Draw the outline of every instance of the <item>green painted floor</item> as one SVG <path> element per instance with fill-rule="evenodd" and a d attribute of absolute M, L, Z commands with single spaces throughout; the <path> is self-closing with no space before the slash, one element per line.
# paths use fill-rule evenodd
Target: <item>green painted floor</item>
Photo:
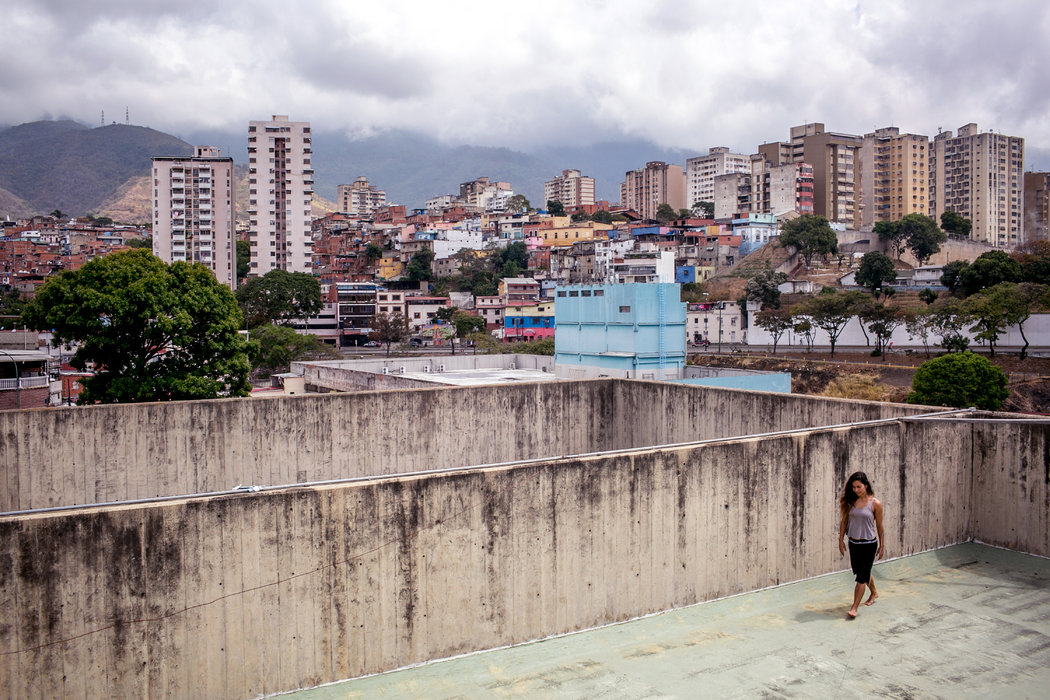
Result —
<path fill-rule="evenodd" d="M 873 607 L 863 607 L 857 620 L 846 620 L 845 612 L 851 600 L 852 580 L 847 572 L 703 604 L 631 622 L 496 651 L 487 652 L 291 694 L 298 700 L 363 698 L 461 699 L 472 698 L 602 698 L 611 700 L 673 698 L 1050 698 L 1050 560 L 975 544 L 965 544 L 879 564 L 874 571 L 881 598 Z"/>

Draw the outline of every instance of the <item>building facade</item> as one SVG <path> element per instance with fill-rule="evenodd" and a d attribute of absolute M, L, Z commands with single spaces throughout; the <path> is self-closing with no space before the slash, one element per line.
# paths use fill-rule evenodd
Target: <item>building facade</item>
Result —
<path fill-rule="evenodd" d="M 901 134 L 898 127 L 886 127 L 864 135 L 859 155 L 859 176 L 860 226 L 865 229 L 873 227 L 877 221 L 897 221 L 909 214 L 928 214 L 930 208 L 929 195 L 929 139 L 925 135 Z"/>
<path fill-rule="evenodd" d="M 595 205 L 595 180 L 591 177 L 583 176 L 579 170 L 563 170 L 561 175 L 545 183 L 544 190 L 545 201 L 560 201 L 565 208 L 591 205 Z"/>
<path fill-rule="evenodd" d="M 219 149 L 207 146 L 197 146 L 192 157 L 153 157 L 152 162 L 153 196 L 153 253 L 169 264 L 178 261 L 201 263 L 211 269 L 217 280 L 231 288 L 236 289 L 236 257 L 233 180 L 233 158 L 220 156 Z"/>
<path fill-rule="evenodd" d="M 1050 172 L 1030 172 L 1024 174 L 1024 210 L 1025 214 L 1024 229 L 1025 241 L 1050 240 L 1050 231 L 1047 226 L 1050 222 Z"/>
<path fill-rule="evenodd" d="M 290 122 L 286 115 L 275 115 L 271 121 L 251 121 L 248 128 L 249 174 L 249 241 L 251 248 L 250 275 L 261 276 L 275 268 L 293 272 L 310 272 L 312 251 L 311 220 L 313 185 L 311 132 L 309 122 Z"/>
<path fill-rule="evenodd" d="M 1024 139 L 989 132 L 980 133 L 976 124 L 970 123 L 960 128 L 955 136 L 949 131 L 939 133 L 934 139 L 930 153 L 931 186 L 929 215 L 939 221 L 942 212 L 951 210 L 970 220 L 972 225 L 971 239 L 1001 248 L 1012 248 L 1024 242 Z"/>
<path fill-rule="evenodd" d="M 681 302 L 678 284 L 576 285 L 557 288 L 555 292 L 555 371 L 558 376 L 574 378 L 601 376 L 648 379 L 681 379 L 686 357 L 686 304 Z"/>
<path fill-rule="evenodd" d="M 813 166 L 803 162 L 775 165 L 766 160 L 761 154 L 751 157 L 749 173 L 732 173 L 715 177 L 713 197 L 715 219 L 729 218 L 749 214 L 769 214 L 778 215 L 793 211 L 803 214 L 812 214 L 814 210 Z"/>
<path fill-rule="evenodd" d="M 725 147 L 711 147 L 707 155 L 687 159 L 685 168 L 687 199 L 686 206 L 690 207 L 699 201 L 714 202 L 715 177 L 735 173 L 749 174 L 751 170 L 751 156 L 732 153 Z"/>
<path fill-rule="evenodd" d="M 620 186 L 620 206 L 635 210 L 642 219 L 655 219 L 657 210 L 660 204 L 669 204 L 675 211 L 687 207 L 685 177 L 681 166 L 652 160 L 644 168 L 626 172 L 624 181 Z"/>
<path fill-rule="evenodd" d="M 341 212 L 361 217 L 371 217 L 375 210 L 386 205 L 387 201 L 385 191 L 369 183 L 366 177 L 360 176 L 351 184 L 342 184 L 337 186 L 337 202 Z"/>

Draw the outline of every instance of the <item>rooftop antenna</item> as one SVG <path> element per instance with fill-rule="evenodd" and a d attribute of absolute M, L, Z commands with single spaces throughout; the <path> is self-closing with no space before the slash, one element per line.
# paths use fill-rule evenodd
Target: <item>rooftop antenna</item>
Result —
<path fill-rule="evenodd" d="M 125 123 L 126 125 L 130 125 L 129 113 L 129 109 L 126 105 L 125 116 Z"/>
<path fill-rule="evenodd" d="M 104 108 L 101 112 L 100 121 L 100 126 L 104 126 L 105 125 L 104 114 Z"/>

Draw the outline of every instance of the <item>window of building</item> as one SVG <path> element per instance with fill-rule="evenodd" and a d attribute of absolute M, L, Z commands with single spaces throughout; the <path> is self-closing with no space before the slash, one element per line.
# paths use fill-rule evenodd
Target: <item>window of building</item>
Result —
<path fill-rule="evenodd" d="M 632 310 L 630 306 L 620 306 L 619 308 L 619 312 L 622 313 L 628 313 Z"/>

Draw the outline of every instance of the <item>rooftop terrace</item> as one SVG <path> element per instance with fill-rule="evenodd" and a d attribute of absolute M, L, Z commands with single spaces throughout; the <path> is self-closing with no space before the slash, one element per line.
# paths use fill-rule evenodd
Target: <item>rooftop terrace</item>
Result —
<path fill-rule="evenodd" d="M 507 697 L 620 699 L 718 697 L 722 698 L 853 697 L 925 698 L 1044 698 L 1050 685 L 1050 560 L 971 543 L 879 563 L 874 570 L 881 599 L 853 621 L 845 617 L 852 589 L 850 573 L 841 572 L 588 631 L 419 666 L 291 694 L 298 700 L 328 700 L 336 698 L 413 698 L 425 700 Z"/>

